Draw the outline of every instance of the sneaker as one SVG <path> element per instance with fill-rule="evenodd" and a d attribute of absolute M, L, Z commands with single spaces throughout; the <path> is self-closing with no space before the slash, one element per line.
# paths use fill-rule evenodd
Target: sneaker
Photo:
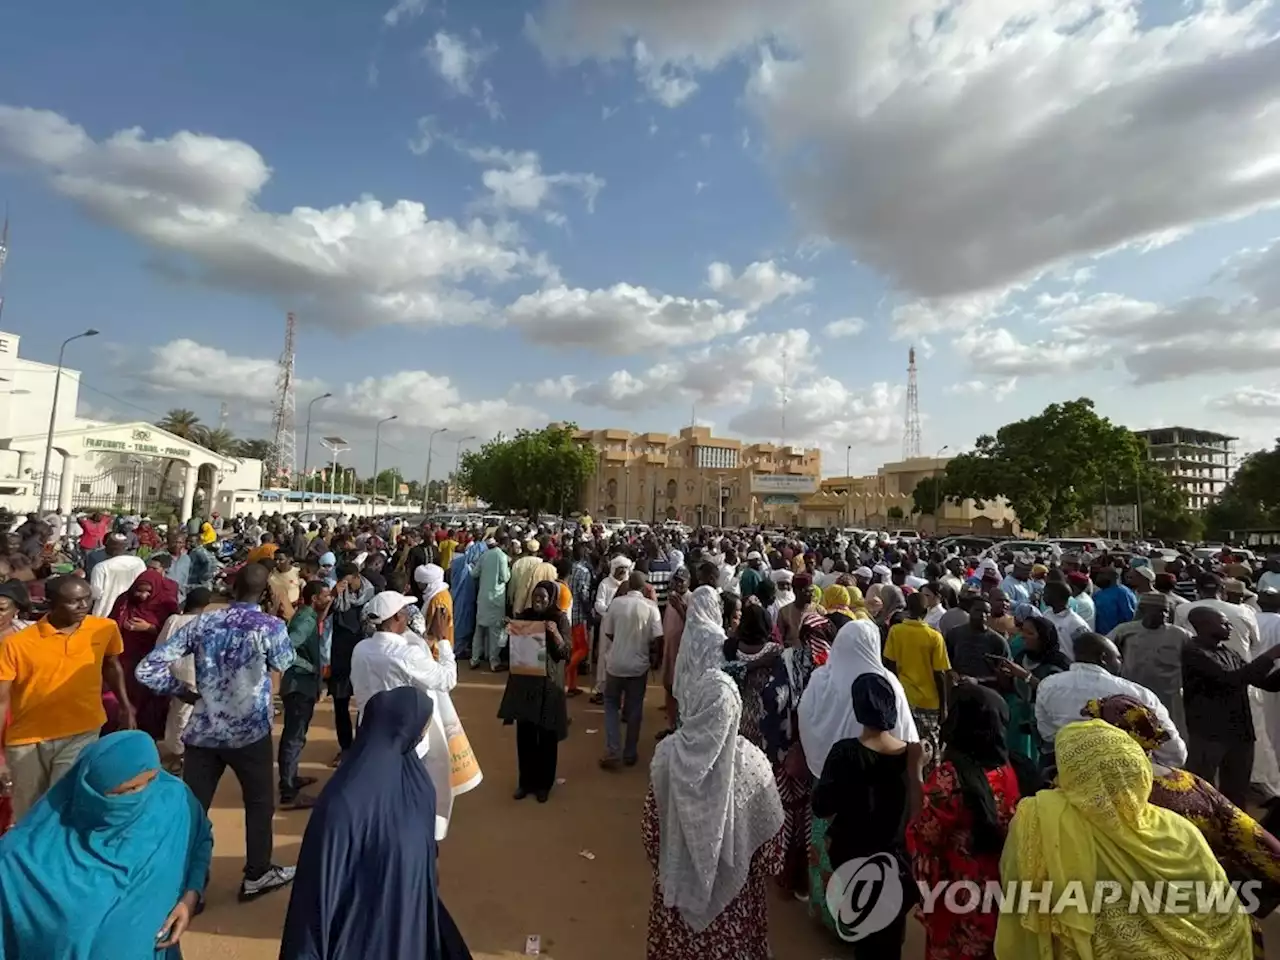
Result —
<path fill-rule="evenodd" d="M 293 882 L 297 867 L 283 867 L 272 865 L 263 875 L 256 879 L 245 878 L 242 882 L 238 897 L 240 902 L 247 902 L 265 894 L 286 886 Z"/>
<path fill-rule="evenodd" d="M 602 770 L 613 771 L 618 769 L 621 762 L 619 758 L 606 756 L 599 761 L 599 765 Z"/>
<path fill-rule="evenodd" d="M 470 669 L 475 670 L 479 669 L 481 665 L 481 661 L 470 661 Z"/>
<path fill-rule="evenodd" d="M 297 789 L 300 790 L 306 787 L 314 785 L 318 782 L 316 777 L 305 776 L 295 777 L 295 784 Z"/>
<path fill-rule="evenodd" d="M 299 793 L 287 798 L 282 797 L 280 805 L 282 809 L 291 810 L 307 810 L 313 808 L 317 802 L 316 798 L 307 794 Z"/>

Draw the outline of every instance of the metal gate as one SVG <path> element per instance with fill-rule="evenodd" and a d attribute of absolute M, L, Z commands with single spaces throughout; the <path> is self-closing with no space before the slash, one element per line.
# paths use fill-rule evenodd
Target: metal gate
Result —
<path fill-rule="evenodd" d="M 174 492 L 181 477 L 180 468 L 174 467 L 165 478 L 164 460 L 132 458 L 128 461 L 111 467 L 96 476 L 75 476 L 72 491 L 72 510 L 79 511 L 101 509 L 145 515 L 154 511 L 157 506 L 167 505 L 177 509 L 180 505 L 180 494 Z M 60 475 L 51 471 L 43 509 L 57 510 L 60 486 Z M 33 478 L 38 490 L 41 477 L 37 474 Z"/>

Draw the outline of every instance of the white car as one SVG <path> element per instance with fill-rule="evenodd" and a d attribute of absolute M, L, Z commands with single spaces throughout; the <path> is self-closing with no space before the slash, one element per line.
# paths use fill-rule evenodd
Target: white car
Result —
<path fill-rule="evenodd" d="M 995 558 L 1007 551 L 1017 554 L 1024 553 L 1034 555 L 1046 552 L 1055 558 L 1060 558 L 1062 554 L 1062 548 L 1052 541 L 1034 541 L 1012 540 L 995 544 L 982 552 L 981 558 Z"/>

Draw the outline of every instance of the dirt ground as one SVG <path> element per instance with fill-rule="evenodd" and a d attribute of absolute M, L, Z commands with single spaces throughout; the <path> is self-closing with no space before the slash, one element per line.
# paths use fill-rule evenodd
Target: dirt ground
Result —
<path fill-rule="evenodd" d="M 640 765 L 611 775 L 595 766 L 603 748 L 603 713 L 581 697 L 569 703 L 573 721 L 568 739 L 561 745 L 558 776 L 566 779 L 546 805 L 512 799 L 515 770 L 514 727 L 504 727 L 495 717 L 502 690 L 501 678 L 465 669 L 454 698 L 482 768 L 485 782 L 456 802 L 451 832 L 440 851 L 441 894 L 478 960 L 522 957 L 527 935 L 540 934 L 543 956 L 555 960 L 642 960 L 653 876 L 640 843 L 639 823 L 654 735 L 660 727 L 660 690 L 650 687 Z M 215 836 L 215 853 L 207 909 L 182 942 L 186 960 L 275 960 L 289 892 L 281 891 L 242 906 L 235 899 L 243 862 L 243 823 L 238 784 L 228 770 L 211 812 Z M 851 951 L 808 918 L 806 905 L 778 897 L 770 908 L 770 937 L 776 960 L 822 960 L 851 957 Z M 325 779 L 336 746 L 328 702 L 320 704 L 303 759 L 304 773 Z M 308 814 L 282 810 L 275 817 L 275 860 L 283 865 L 295 863 Z M 904 960 L 917 960 L 924 955 L 919 929 L 912 929 Z"/>

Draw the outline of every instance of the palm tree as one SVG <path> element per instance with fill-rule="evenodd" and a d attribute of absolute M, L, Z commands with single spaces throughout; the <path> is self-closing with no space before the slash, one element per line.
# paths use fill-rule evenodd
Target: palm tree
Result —
<path fill-rule="evenodd" d="M 191 439 L 211 452 L 225 455 L 234 454 L 239 442 L 230 431 L 222 427 L 212 428 L 201 427 Z"/>
<path fill-rule="evenodd" d="M 192 411 L 184 408 L 174 408 L 169 410 L 163 418 L 156 423 L 157 427 L 183 439 L 199 442 L 196 435 L 203 429 L 199 416 Z M 167 488 L 170 474 L 175 461 L 169 458 L 164 465 L 160 484 L 161 498 Z"/>
<path fill-rule="evenodd" d="M 271 459 L 273 452 L 273 444 L 269 441 L 262 439 L 241 439 L 235 443 L 234 455 L 243 459 L 256 459 L 265 462 Z"/>

